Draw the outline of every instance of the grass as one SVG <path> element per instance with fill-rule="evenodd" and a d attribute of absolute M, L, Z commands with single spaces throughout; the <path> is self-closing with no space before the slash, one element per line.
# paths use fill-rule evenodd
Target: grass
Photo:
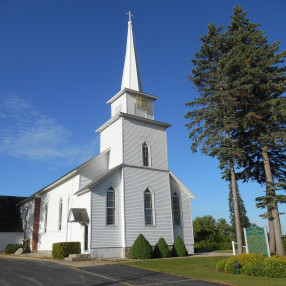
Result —
<path fill-rule="evenodd" d="M 254 277 L 242 275 L 237 275 L 219 272 L 216 271 L 216 265 L 218 261 L 228 257 L 223 257 L 195 257 L 179 258 L 157 259 L 140 261 L 128 262 L 123 264 L 134 266 L 140 268 L 178 275 L 199 279 L 213 281 L 222 282 L 227 284 L 245 286 L 273 286 L 286 285 L 286 278 L 276 278 L 258 277 Z"/>

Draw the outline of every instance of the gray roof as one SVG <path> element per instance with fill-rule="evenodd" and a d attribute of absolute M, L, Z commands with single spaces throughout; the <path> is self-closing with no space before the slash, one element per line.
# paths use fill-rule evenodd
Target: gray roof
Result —
<path fill-rule="evenodd" d="M 122 164 L 120 164 L 106 171 L 99 176 L 97 177 L 87 185 L 85 186 L 75 193 L 75 195 L 79 195 L 85 192 L 90 190 L 90 188 L 95 186 L 97 184 L 103 180 L 108 176 L 114 172 L 119 169 L 124 165 Z"/>
<path fill-rule="evenodd" d="M 100 157 L 107 154 L 110 150 L 110 148 L 102 152 L 98 155 L 85 162 L 79 166 L 75 168 L 71 171 L 67 173 L 55 181 L 46 186 L 38 191 L 34 193 L 34 194 L 27 198 L 25 198 L 25 200 L 21 202 L 21 204 L 26 202 L 30 200 L 36 196 L 38 194 L 44 191 L 46 191 L 48 190 L 57 184 L 65 180 L 78 174 L 79 170 L 83 168 L 92 161 L 95 160 Z M 19 203 L 20 205 L 20 202 Z"/>
<path fill-rule="evenodd" d="M 84 208 L 72 208 L 70 211 L 69 221 L 72 222 L 89 223 L 89 217 L 86 209 Z M 73 215 L 74 220 L 70 220 L 70 217 L 72 213 Z"/>
<path fill-rule="evenodd" d="M 18 208 L 17 204 L 26 199 L 26 197 L 4 196 L 0 196 L 0 232 L 21 232 L 23 231 L 21 218 L 19 206 Z"/>

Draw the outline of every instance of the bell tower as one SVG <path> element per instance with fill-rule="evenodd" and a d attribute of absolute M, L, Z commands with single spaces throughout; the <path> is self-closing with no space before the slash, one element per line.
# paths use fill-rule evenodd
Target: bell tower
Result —
<path fill-rule="evenodd" d="M 134 17 L 129 10 L 128 17 L 129 15 L 127 38 L 126 50 L 123 73 L 122 77 L 121 90 L 106 103 L 111 105 L 111 118 L 95 131 L 101 133 L 100 144 L 100 152 L 110 148 L 110 168 L 122 163 L 133 164 L 139 166 L 144 166 L 142 156 L 142 144 L 147 141 L 149 145 L 149 152 L 162 157 L 157 160 L 152 160 L 148 167 L 155 166 L 160 169 L 168 169 L 166 134 L 166 128 L 171 125 L 154 120 L 154 102 L 158 97 L 143 92 L 143 88 L 140 74 L 131 18 Z"/>

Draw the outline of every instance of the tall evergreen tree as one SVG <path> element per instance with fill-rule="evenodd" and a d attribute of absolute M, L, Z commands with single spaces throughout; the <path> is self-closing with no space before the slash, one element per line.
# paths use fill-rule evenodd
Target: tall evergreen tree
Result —
<path fill-rule="evenodd" d="M 195 57 L 192 61 L 195 67 L 192 71 L 193 76 L 190 78 L 197 87 L 201 96 L 186 104 L 192 109 L 184 116 L 191 121 L 186 125 L 190 131 L 189 136 L 192 140 L 191 148 L 193 152 L 197 151 L 199 145 L 201 145 L 201 151 L 203 154 L 217 158 L 222 169 L 227 168 L 230 172 L 232 187 L 235 217 L 236 231 L 238 246 L 238 254 L 242 253 L 242 245 L 241 224 L 239 212 L 235 168 L 236 160 L 243 154 L 243 150 L 239 148 L 237 142 L 232 135 L 239 124 L 235 115 L 235 110 L 239 108 L 239 102 L 235 100 L 226 88 L 224 69 L 220 60 L 227 51 L 225 34 L 221 32 L 222 27 L 216 28 L 214 24 L 208 24 L 208 34 L 200 38 L 202 42 L 200 50 L 195 53 Z M 201 108 L 195 109 L 198 105 Z"/>
<path fill-rule="evenodd" d="M 246 214 L 246 210 L 244 204 L 244 202 L 241 197 L 240 194 L 238 187 L 237 185 L 238 202 L 240 215 L 242 228 L 249 228 L 251 225 L 249 219 Z M 231 234 L 235 236 L 235 223 L 234 208 L 232 192 L 232 186 L 230 182 L 229 187 L 229 203 L 230 221 L 230 228 Z"/>
<path fill-rule="evenodd" d="M 275 185 L 274 179 L 277 174 L 283 174 L 284 165 L 279 156 L 285 154 L 286 130 L 286 100 L 283 94 L 286 90 L 286 67 L 280 64 L 284 62 L 286 51 L 278 53 L 279 43 L 268 44 L 267 37 L 258 29 L 259 25 L 250 22 L 242 8 L 236 6 L 233 13 L 231 25 L 227 27 L 227 32 L 221 33 L 222 27 L 216 28 L 212 23 L 208 27 L 208 35 L 201 37 L 202 44 L 199 52 L 195 53 L 192 81 L 197 87 L 201 97 L 187 103 L 191 110 L 184 116 L 190 120 L 186 127 L 191 130 L 189 136 L 193 140 L 191 148 L 195 152 L 200 144 L 201 150 L 204 154 L 218 158 L 222 169 L 229 170 L 231 179 L 235 213 L 237 238 L 239 245 L 239 252 L 242 252 L 241 235 L 241 224 L 239 216 L 235 168 L 236 164 L 254 172 L 247 173 L 253 179 L 265 177 L 266 185 L 266 196 L 259 198 L 258 207 L 267 207 L 269 220 L 271 241 L 275 241 L 275 247 L 278 254 L 284 256 L 284 248 L 281 237 L 281 228 L 277 203 L 285 201 L 285 197 L 276 193 L 277 187 L 284 188 L 281 182 Z M 259 152 L 263 169 L 258 169 L 254 156 Z M 274 170 L 278 165 L 280 170 Z M 194 108 L 201 105 L 200 109 Z"/>
<path fill-rule="evenodd" d="M 281 155 L 285 152 L 286 128 L 286 99 L 282 96 L 286 89 L 286 67 L 280 66 L 284 61 L 286 54 L 286 50 L 278 54 L 279 42 L 268 44 L 267 38 L 262 31 L 258 29 L 259 25 L 251 23 L 247 17 L 247 13 L 237 6 L 236 6 L 233 13 L 231 25 L 227 29 L 228 47 L 228 52 L 222 60 L 222 64 L 225 68 L 226 82 L 229 92 L 231 92 L 235 98 L 241 100 L 241 106 L 236 115 L 241 118 L 241 127 L 237 129 L 237 133 L 233 138 L 239 138 L 241 146 L 249 157 L 260 150 L 266 182 L 266 195 L 261 200 L 258 206 L 263 207 L 267 206 L 268 210 L 271 240 L 275 240 L 275 245 L 277 253 L 282 256 L 284 255 L 284 247 L 281 237 L 282 233 L 277 203 L 285 201 L 285 197 L 281 195 L 277 196 L 275 190 L 275 183 L 273 179 L 275 172 L 270 160 L 272 152 L 278 151 Z"/>

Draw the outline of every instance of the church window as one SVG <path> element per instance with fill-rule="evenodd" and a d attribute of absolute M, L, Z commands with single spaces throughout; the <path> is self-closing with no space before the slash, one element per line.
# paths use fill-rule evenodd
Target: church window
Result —
<path fill-rule="evenodd" d="M 48 212 L 48 205 L 46 205 L 45 208 L 45 212 L 44 227 L 44 231 L 46 234 L 47 230 L 47 226 Z"/>
<path fill-rule="evenodd" d="M 148 188 L 144 193 L 144 202 L 145 220 L 145 224 L 148 225 L 153 225 L 153 209 L 152 194 Z"/>
<path fill-rule="evenodd" d="M 107 192 L 107 209 L 106 222 L 108 225 L 112 225 L 115 224 L 115 194 L 114 189 L 110 187 L 108 191 Z"/>
<path fill-rule="evenodd" d="M 179 197 L 175 192 L 172 197 L 172 203 L 173 213 L 173 217 L 174 225 L 181 225 L 181 221 L 180 206 Z"/>
<path fill-rule="evenodd" d="M 136 97 L 136 108 L 142 109 L 146 110 L 147 109 L 146 106 L 146 98 L 144 96 L 138 95 Z"/>
<path fill-rule="evenodd" d="M 63 204 L 62 199 L 60 199 L 59 208 L 59 221 L 58 230 L 61 230 L 62 228 L 62 210 Z"/>
<path fill-rule="evenodd" d="M 142 150 L 143 162 L 143 166 L 150 166 L 150 148 L 149 144 L 146 143 L 148 142 L 144 142 L 142 145 Z"/>
<path fill-rule="evenodd" d="M 27 205 L 24 210 L 24 239 L 26 239 L 27 231 L 28 217 L 28 212 L 29 210 Z"/>

